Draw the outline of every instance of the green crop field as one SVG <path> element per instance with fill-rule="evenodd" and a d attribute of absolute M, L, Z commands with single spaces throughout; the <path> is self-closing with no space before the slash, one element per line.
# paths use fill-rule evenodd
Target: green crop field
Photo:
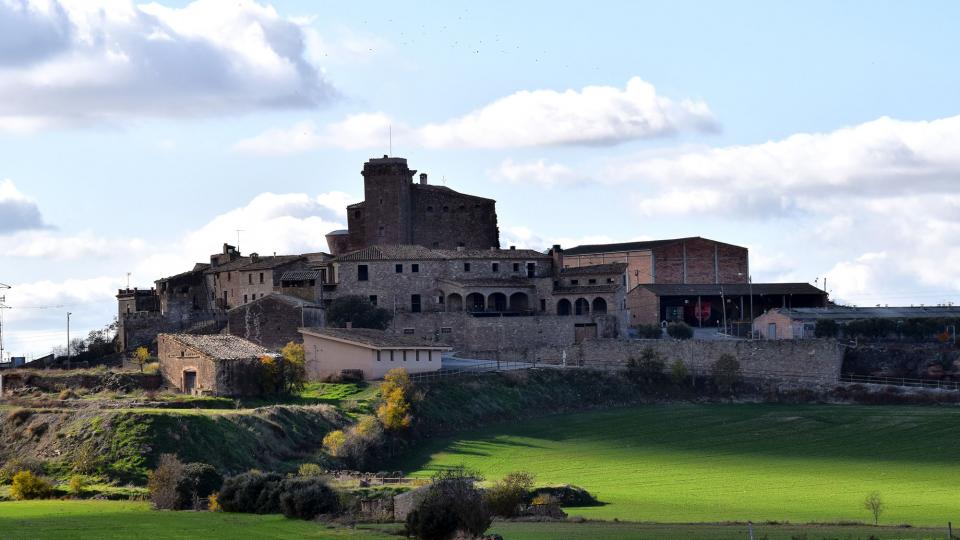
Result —
<path fill-rule="evenodd" d="M 287 519 L 278 515 L 259 515 L 198 512 L 171 512 L 153 511 L 143 502 L 73 501 L 0 502 L 0 540 L 66 540 L 95 538 L 99 540 L 125 540 L 131 538 L 147 538 L 156 540 L 196 538 L 215 539 L 247 539 L 388 540 L 399 536 L 374 530 L 382 528 L 394 533 L 400 529 L 398 525 L 369 525 L 355 530 L 333 527 L 319 523 Z M 521 523 L 495 522 L 489 532 L 501 534 L 507 540 L 739 540 L 747 538 L 747 527 L 743 525 L 701 524 L 660 524 L 597 522 L 575 523 Z M 796 538 L 850 540 L 930 540 L 944 538 L 943 530 L 863 527 L 756 525 L 756 537 L 771 540 L 792 540 Z"/>
<path fill-rule="evenodd" d="M 879 491 L 887 506 L 880 519 L 881 524 L 945 525 L 947 521 L 960 522 L 960 409 L 927 407 L 721 404 L 646 406 L 596 412 L 559 415 L 513 422 L 433 441 L 395 466 L 425 477 L 439 468 L 464 464 L 494 480 L 513 470 L 532 471 L 540 484 L 571 483 L 585 487 L 606 505 L 568 510 L 571 514 L 600 519 L 661 522 L 780 521 L 805 522 L 873 521 L 862 502 L 870 492 Z"/>

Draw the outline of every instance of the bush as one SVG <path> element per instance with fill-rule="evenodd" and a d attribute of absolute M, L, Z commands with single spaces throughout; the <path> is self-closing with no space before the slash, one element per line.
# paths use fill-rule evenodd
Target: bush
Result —
<path fill-rule="evenodd" d="M 211 493 L 208 498 L 208 503 L 207 510 L 211 512 L 222 512 L 223 510 L 219 502 L 219 493 Z"/>
<path fill-rule="evenodd" d="M 339 507 L 338 494 L 320 479 L 315 477 L 309 478 L 300 477 L 283 480 L 281 484 L 281 493 L 279 497 L 280 511 L 288 518 L 295 518 L 307 520 L 311 520 L 322 514 L 335 513 Z"/>
<path fill-rule="evenodd" d="M 475 475 L 459 467 L 438 473 L 418 506 L 407 516 L 406 525 L 407 533 L 423 540 L 448 540 L 460 531 L 474 537 L 482 535 L 490 525 L 491 520 L 482 495 L 474 486 Z"/>
<path fill-rule="evenodd" d="M 684 322 L 679 321 L 668 324 L 667 329 L 667 334 L 672 338 L 682 340 L 691 339 L 693 336 L 693 329 Z"/>
<path fill-rule="evenodd" d="M 45 471 L 45 467 L 44 463 L 36 459 L 29 457 L 15 457 L 6 461 L 0 468 L 0 484 L 7 484 L 11 483 L 15 475 L 22 471 L 28 471 L 37 476 L 42 475 Z"/>
<path fill-rule="evenodd" d="M 334 327 L 345 327 L 347 322 L 352 323 L 353 328 L 367 328 L 384 330 L 388 327 L 393 316 L 389 310 L 375 306 L 365 297 L 357 295 L 349 295 L 334 299 L 327 309 L 327 323 Z"/>
<path fill-rule="evenodd" d="M 81 475 L 74 475 L 70 477 L 68 488 L 68 492 L 71 496 L 78 497 L 82 495 L 86 487 L 86 478 Z"/>
<path fill-rule="evenodd" d="M 402 367 L 389 370 L 380 386 L 381 404 L 377 409 L 377 417 L 383 425 L 385 429 L 395 431 L 401 430 L 410 426 L 412 422 L 410 411 L 411 407 L 408 395 L 410 387 L 410 381 L 408 373 Z"/>
<path fill-rule="evenodd" d="M 627 376 L 634 382 L 654 383 L 662 381 L 665 378 L 664 371 L 665 364 L 659 354 L 650 347 L 647 347 L 642 351 L 639 359 L 632 358 L 628 359 L 627 366 Z"/>
<path fill-rule="evenodd" d="M 298 471 L 298 476 L 305 477 L 315 477 L 323 475 L 323 469 L 319 465 L 312 463 L 304 463 L 299 466 Z"/>
<path fill-rule="evenodd" d="M 143 372 L 146 374 L 154 375 L 159 373 L 160 366 L 159 362 L 151 362 L 143 365 Z"/>
<path fill-rule="evenodd" d="M 534 478 L 532 474 L 525 472 L 511 472 L 488 488 L 484 493 L 484 499 L 490 512 L 494 515 L 505 517 L 513 517 L 518 516 L 522 505 L 527 501 L 530 490 L 533 486 Z"/>
<path fill-rule="evenodd" d="M 670 367 L 670 378 L 673 383 L 679 385 L 686 384 L 690 376 L 689 371 L 685 363 L 680 360 L 675 360 Z"/>
<path fill-rule="evenodd" d="M 662 339 L 663 331 L 660 325 L 656 324 L 641 324 L 634 326 L 637 332 L 638 338 L 643 339 Z"/>
<path fill-rule="evenodd" d="M 741 374 L 740 365 L 736 358 L 729 354 L 723 354 L 711 367 L 711 376 L 718 389 L 725 392 L 731 391 L 740 380 Z"/>
<path fill-rule="evenodd" d="M 22 408 L 18 408 L 8 413 L 6 417 L 7 422 L 12 424 L 15 426 L 19 426 L 25 423 L 28 418 L 33 414 L 29 409 Z"/>
<path fill-rule="evenodd" d="M 148 488 L 152 504 L 156 509 L 171 510 L 198 509 L 202 507 L 200 500 L 207 497 L 220 487 L 223 479 L 213 466 L 202 463 L 183 464 L 173 454 L 163 454 L 160 458 L 157 468 L 148 474 Z"/>
<path fill-rule="evenodd" d="M 263 514 L 280 513 L 279 501 L 280 487 L 282 477 L 277 473 L 264 473 L 253 471 L 226 478 L 218 497 L 218 502 L 225 512 L 233 512 Z"/>
<path fill-rule="evenodd" d="M 836 338 L 839 332 L 839 326 L 836 321 L 829 319 L 821 319 L 816 321 L 814 333 L 816 338 Z"/>
<path fill-rule="evenodd" d="M 335 430 L 328 433 L 323 439 L 322 443 L 325 450 L 331 455 L 335 457 L 342 457 L 342 451 L 343 447 L 346 442 L 346 435 L 344 431 L 340 430 Z"/>
<path fill-rule="evenodd" d="M 32 472 L 24 470 L 16 473 L 13 477 L 10 492 L 11 496 L 16 500 L 27 500 L 48 498 L 53 495 L 53 486 L 50 481 L 42 477 L 34 475 Z"/>

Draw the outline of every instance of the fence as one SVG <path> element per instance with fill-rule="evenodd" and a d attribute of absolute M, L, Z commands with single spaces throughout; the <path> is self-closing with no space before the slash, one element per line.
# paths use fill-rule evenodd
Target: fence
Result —
<path fill-rule="evenodd" d="M 929 379 L 920 379 L 870 376 L 856 375 L 842 375 L 838 378 L 838 382 L 874 384 L 909 387 L 938 389 L 953 390 L 960 391 L 960 382 L 954 381 L 944 381 Z"/>
<path fill-rule="evenodd" d="M 523 362 L 495 361 L 477 362 L 463 365 L 462 367 L 452 368 L 446 368 L 436 371 L 409 374 L 412 381 L 422 381 L 433 380 L 452 377 L 510 371 L 525 370 L 540 367 L 536 364 Z"/>

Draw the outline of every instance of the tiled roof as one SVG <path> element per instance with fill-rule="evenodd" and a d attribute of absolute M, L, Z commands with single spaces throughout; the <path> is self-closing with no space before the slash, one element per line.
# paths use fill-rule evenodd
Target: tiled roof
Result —
<path fill-rule="evenodd" d="M 720 244 L 733 245 L 704 238 L 698 236 L 696 237 L 687 237 L 671 239 L 655 240 L 605 244 L 587 245 L 577 246 L 563 251 L 564 255 L 569 255 L 573 256 L 600 253 L 646 250 L 675 243 L 686 240 L 705 240 Z"/>
<path fill-rule="evenodd" d="M 746 283 L 735 283 L 731 284 L 646 284 L 638 285 L 638 288 L 645 288 L 660 296 L 718 296 L 722 294 L 731 295 L 749 295 L 752 291 L 753 296 L 768 295 L 788 295 L 792 294 L 817 295 L 826 295 L 827 293 L 808 283 L 753 283 L 752 286 Z"/>
<path fill-rule="evenodd" d="M 192 270 L 171 276 L 162 278 L 157 280 L 157 282 L 161 282 L 178 280 L 182 278 L 191 277 L 198 274 L 202 274 L 202 273 L 211 266 L 209 264 L 201 263 L 196 263 L 195 267 Z"/>
<path fill-rule="evenodd" d="M 281 255 L 279 256 L 270 256 L 260 257 L 255 261 L 250 257 L 242 257 L 219 266 L 215 266 L 207 269 L 205 273 L 210 273 L 236 271 L 252 271 L 270 269 L 300 260 L 307 260 L 301 255 Z"/>
<path fill-rule="evenodd" d="M 267 355 L 273 355 L 272 351 L 245 339 L 230 335 L 202 335 L 180 334 L 164 334 L 187 346 L 193 348 L 217 360 L 228 360 L 258 358 Z"/>
<path fill-rule="evenodd" d="M 269 301 L 276 301 L 284 303 L 294 307 L 321 307 L 317 304 L 291 295 L 272 293 L 262 297 L 259 297 L 247 303 L 230 309 L 229 311 L 233 311 L 238 309 L 242 309 L 253 304 L 257 304 Z"/>
<path fill-rule="evenodd" d="M 511 278 L 502 279 L 488 278 L 466 279 L 439 279 L 438 281 L 450 283 L 459 286 L 467 288 L 472 287 L 489 287 L 512 288 L 534 288 L 536 285 L 528 279 L 516 278 Z"/>
<path fill-rule="evenodd" d="M 319 337 L 349 342 L 372 348 L 414 348 L 423 349 L 427 348 L 449 350 L 451 347 L 422 340 L 389 333 L 380 330 L 356 328 L 352 329 L 336 328 L 301 328 L 299 332 Z"/>
<path fill-rule="evenodd" d="M 319 280 L 321 276 L 320 272 L 316 270 L 293 270 L 282 273 L 281 281 L 294 281 L 315 280 Z"/>
<path fill-rule="evenodd" d="M 459 260 L 482 259 L 517 260 L 536 259 L 549 259 L 549 256 L 534 250 L 518 249 L 514 250 L 508 249 L 464 249 L 460 250 L 436 249 L 415 245 L 384 245 L 380 246 L 372 246 L 337 257 L 335 261 L 339 261 L 410 260 Z"/>
<path fill-rule="evenodd" d="M 486 201 L 495 201 L 492 199 L 458 192 L 448 187 L 430 184 L 423 184 L 413 183 L 412 188 L 416 190 L 427 191 L 440 191 L 458 195 L 470 199 Z"/>
<path fill-rule="evenodd" d="M 621 263 L 610 263 L 577 267 L 562 268 L 561 273 L 564 276 L 591 275 L 614 274 L 621 274 L 626 271 L 627 263 Z"/>
<path fill-rule="evenodd" d="M 960 317 L 960 307 L 951 307 L 927 306 L 923 307 L 839 307 L 817 308 L 782 308 L 774 310 L 795 320 L 816 320 L 821 319 L 844 320 L 851 320 L 875 318 L 947 318 Z"/>

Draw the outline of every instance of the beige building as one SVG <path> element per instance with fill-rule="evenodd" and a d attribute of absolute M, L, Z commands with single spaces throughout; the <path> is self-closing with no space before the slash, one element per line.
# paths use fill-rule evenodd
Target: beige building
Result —
<path fill-rule="evenodd" d="M 381 379 L 390 369 L 401 368 L 412 374 L 434 371 L 441 369 L 441 355 L 452 348 L 413 338 L 408 338 L 370 329 L 308 328 L 301 328 L 306 356 L 306 367 L 309 380 L 340 376 L 345 371 L 360 371 L 365 380 Z"/>

